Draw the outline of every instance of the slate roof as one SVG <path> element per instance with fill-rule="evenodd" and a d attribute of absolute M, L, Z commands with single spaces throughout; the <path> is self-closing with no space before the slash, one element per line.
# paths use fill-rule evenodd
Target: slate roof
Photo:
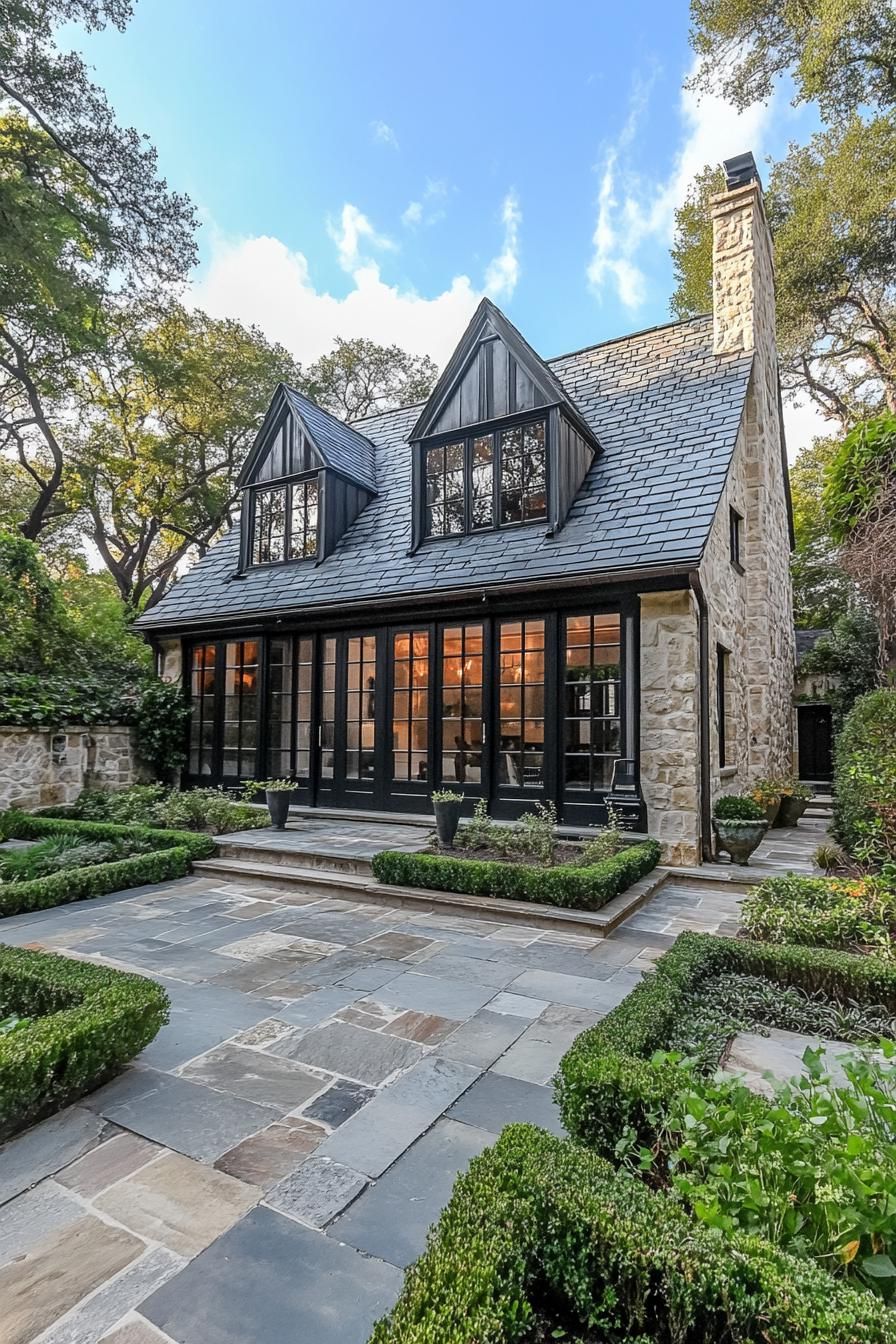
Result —
<path fill-rule="evenodd" d="M 828 628 L 815 628 L 811 629 L 795 629 L 796 662 L 798 664 L 806 654 L 812 650 L 820 639 L 831 637 L 832 631 Z"/>
<path fill-rule="evenodd" d="M 621 570 L 664 567 L 683 569 L 698 563 L 721 495 L 737 435 L 751 370 L 752 355 L 713 355 L 711 317 L 706 316 L 645 331 L 547 361 L 597 436 L 603 449 L 589 471 L 563 526 L 554 536 L 546 536 L 543 524 L 426 542 L 411 556 L 411 454 L 406 440 L 421 411 L 418 404 L 358 421 L 354 427 L 375 446 L 377 493 L 323 563 L 270 566 L 237 575 L 239 552 L 238 528 L 219 541 L 138 624 L 145 628 L 175 627 L 213 620 L 291 613 L 397 596 L 593 575 L 609 580 Z"/>
<path fill-rule="evenodd" d="M 326 412 L 303 394 L 285 384 L 281 384 L 288 402 L 305 426 L 326 465 L 372 492 L 376 491 L 375 445 L 365 435 Z"/>

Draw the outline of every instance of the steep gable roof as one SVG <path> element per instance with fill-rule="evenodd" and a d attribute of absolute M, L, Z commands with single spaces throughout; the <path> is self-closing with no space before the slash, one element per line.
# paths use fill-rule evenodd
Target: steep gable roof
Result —
<path fill-rule="evenodd" d="M 536 404 L 544 406 L 559 404 L 595 451 L 599 447 L 591 427 L 557 376 L 495 304 L 483 297 L 410 433 L 410 441 L 414 442 L 433 433 L 447 404 L 460 386 L 483 344 L 496 340 L 501 342 L 536 390 Z M 472 417 L 472 421 L 490 419 L 504 410 Z"/>
<path fill-rule="evenodd" d="M 267 447 L 271 428 L 276 422 L 284 405 L 297 419 L 320 462 L 371 493 L 376 493 L 375 448 L 367 437 L 322 409 L 306 396 L 281 382 L 276 389 L 264 421 L 244 464 L 237 483 L 240 488 L 251 482 L 256 468 Z"/>
<path fill-rule="evenodd" d="M 586 576 L 610 581 L 624 571 L 665 568 L 681 571 L 698 564 L 726 481 L 752 369 L 752 355 L 714 355 L 711 317 L 701 317 L 628 336 L 548 361 L 551 375 L 575 402 L 601 446 L 559 534 L 548 536 L 543 528 L 533 526 L 430 540 L 411 556 L 410 441 L 420 417 L 420 406 L 391 411 L 357 422 L 355 429 L 374 445 L 379 490 L 322 564 L 313 567 L 271 566 L 249 570 L 239 577 L 239 529 L 222 538 L 139 623 L 144 628 L 171 628 L 267 615 L 306 614 L 313 609 L 345 609 L 382 599 Z"/>

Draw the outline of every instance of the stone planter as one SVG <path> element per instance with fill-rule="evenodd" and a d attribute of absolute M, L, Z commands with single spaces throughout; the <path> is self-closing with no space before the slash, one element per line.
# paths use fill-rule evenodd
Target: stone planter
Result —
<path fill-rule="evenodd" d="M 286 824 L 288 816 L 291 798 L 291 791 L 281 790 L 265 790 L 265 796 L 273 829 L 282 831 L 286 829 Z"/>
<path fill-rule="evenodd" d="M 729 854 L 733 863 L 747 866 L 749 858 L 761 842 L 769 827 L 768 821 L 762 820 L 751 821 L 745 820 L 724 820 L 713 818 L 713 825 L 717 839 L 717 848 Z"/>
<path fill-rule="evenodd" d="M 795 827 L 808 806 L 808 799 L 791 796 L 784 796 L 781 801 L 780 809 L 774 825 L 778 828 L 785 827 Z"/>
<path fill-rule="evenodd" d="M 459 824 L 462 805 L 460 801 L 434 801 L 433 805 L 435 816 L 437 837 L 440 847 L 452 848 Z"/>

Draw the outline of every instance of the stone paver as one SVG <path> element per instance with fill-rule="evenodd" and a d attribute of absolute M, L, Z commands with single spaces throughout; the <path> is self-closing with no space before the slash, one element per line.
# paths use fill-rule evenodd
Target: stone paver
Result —
<path fill-rule="evenodd" d="M 861 1048 L 833 1040 L 777 1029 L 769 1029 L 766 1034 L 743 1032 L 736 1035 L 730 1044 L 723 1067 L 726 1071 L 739 1077 L 751 1089 L 767 1096 L 774 1095 L 774 1083 L 795 1080 L 808 1071 L 803 1056 L 807 1050 L 820 1051 L 822 1067 L 836 1086 L 843 1086 L 847 1081 L 843 1061 L 861 1055 Z"/>
<path fill-rule="evenodd" d="M 561 1132 L 550 1081 L 571 1040 L 624 998 L 682 928 L 732 929 L 743 893 L 728 868 L 714 887 L 683 874 L 606 941 L 483 920 L 424 913 L 196 876 L 2 921 L 3 942 L 41 945 L 156 976 L 172 996 L 171 1021 L 133 1066 L 80 1102 L 0 1148 L 0 1282 L 3 1344 L 123 1344 L 278 1344 L 299 1334 L 320 1344 L 365 1344 L 372 1324 L 398 1296 L 402 1267 L 417 1256 L 458 1172 L 510 1121 L 529 1121 Z M 326 822 L 314 842 L 360 858 L 383 847 L 384 822 L 348 835 L 345 824 Z M 763 863 L 785 865 L 820 836 L 769 836 Z M 311 823 L 301 819 L 294 843 L 308 849 Z M 425 832 L 406 827 L 408 847 L 425 843 Z M 251 832 L 258 845 L 280 845 L 271 832 Z"/>

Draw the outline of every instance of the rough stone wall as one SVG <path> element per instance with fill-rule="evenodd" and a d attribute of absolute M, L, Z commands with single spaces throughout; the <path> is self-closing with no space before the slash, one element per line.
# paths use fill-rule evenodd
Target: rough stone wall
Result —
<path fill-rule="evenodd" d="M 721 354 L 754 349 L 753 371 L 728 487 L 743 499 L 743 600 L 731 565 L 725 584 L 719 555 L 727 546 L 728 502 L 723 498 L 714 528 L 720 536 L 713 558 L 706 548 L 704 588 L 717 595 L 717 621 L 724 623 L 725 609 L 743 603 L 744 628 L 742 701 L 737 713 L 745 726 L 745 740 L 737 758 L 738 785 L 765 775 L 788 772 L 792 763 L 792 698 L 795 655 L 789 559 L 790 543 L 783 461 L 783 439 L 775 330 L 773 250 L 758 182 L 715 198 L 712 208 L 714 235 L 714 349 Z"/>
<path fill-rule="evenodd" d="M 663 845 L 663 862 L 679 864 L 699 863 L 699 732 L 698 677 L 699 651 L 697 615 L 694 599 L 689 592 L 641 594 L 641 702 L 640 725 L 641 781 L 647 806 L 649 830 Z"/>
<path fill-rule="evenodd" d="M 96 725 L 89 727 L 71 726 L 64 730 L 0 726 L 0 808 L 18 806 L 29 809 L 73 802 L 84 787 L 125 788 L 143 778 L 136 756 L 130 728 L 120 725 Z"/>

